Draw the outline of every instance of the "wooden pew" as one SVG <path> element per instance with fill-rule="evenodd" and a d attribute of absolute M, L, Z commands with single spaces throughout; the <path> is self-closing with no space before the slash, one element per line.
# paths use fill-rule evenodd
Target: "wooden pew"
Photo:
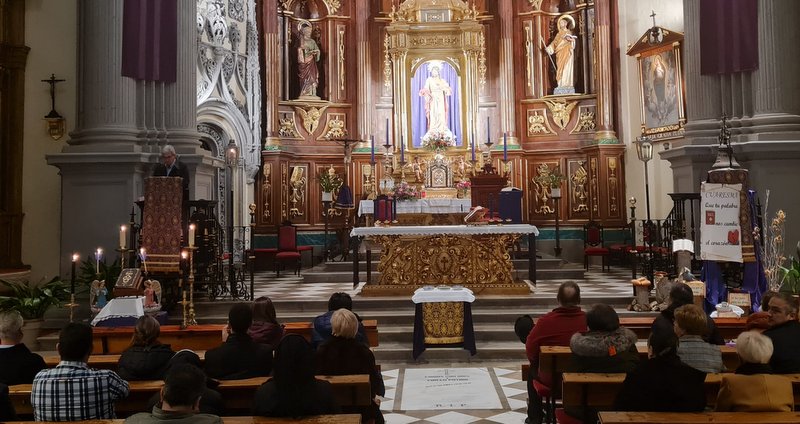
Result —
<path fill-rule="evenodd" d="M 606 424 L 655 424 L 668 423 L 691 424 L 722 423 L 726 424 L 735 423 L 770 423 L 779 424 L 800 422 L 800 412 L 701 412 L 697 413 L 655 412 L 599 412 L 599 423 Z"/>
<path fill-rule="evenodd" d="M 570 371 L 571 355 L 571 351 L 569 347 L 563 346 L 542 346 L 540 353 L 540 370 L 545 373 L 550 372 L 561 373 Z M 740 360 L 734 346 L 720 346 L 723 362 L 726 368 L 730 371 L 735 370 L 740 364 Z M 637 345 L 637 350 L 642 361 L 648 359 L 648 352 L 646 346 Z M 528 362 L 521 365 L 522 373 L 522 380 L 527 381 L 530 365 Z"/>
<path fill-rule="evenodd" d="M 640 340 L 645 340 L 649 337 L 655 316 L 626 316 L 620 318 L 620 325 L 630 329 L 635 333 Z M 715 318 L 714 321 L 722 337 L 727 340 L 733 339 L 737 338 L 740 333 L 744 331 L 746 323 L 746 317 L 740 318 Z"/>
<path fill-rule="evenodd" d="M 369 375 L 323 376 L 317 376 L 318 379 L 329 381 L 333 386 L 334 393 L 340 406 L 367 406 L 372 402 Z M 236 412 L 247 413 L 251 412 L 253 398 L 256 390 L 271 377 L 258 377 L 242 380 L 222 380 L 216 390 L 220 392 L 224 401 L 226 411 L 230 413 Z M 130 393 L 127 398 L 117 401 L 115 405 L 116 412 L 121 415 L 129 415 L 134 413 L 147 411 L 148 400 L 162 388 L 164 382 L 160 380 L 140 381 L 130 382 Z M 29 415 L 33 414 L 31 402 L 31 384 L 9 386 L 9 395 L 17 413 L 21 415 Z"/>
<path fill-rule="evenodd" d="M 161 326 L 159 339 L 161 343 L 168 344 L 175 350 L 187 349 L 205 351 L 221 345 L 223 324 L 202 324 L 182 329 L 177 325 L 169 325 Z M 129 347 L 133 333 L 133 327 L 95 327 L 93 331 L 93 353 L 97 355 L 119 354 Z M 307 340 L 311 340 L 312 322 L 291 322 L 284 324 L 286 333 L 303 335 Z M 377 320 L 363 320 L 369 345 L 373 347 L 378 346 Z"/>
<path fill-rule="evenodd" d="M 110 354 L 106 355 L 92 355 L 89 357 L 88 366 L 94 369 L 106 369 L 115 371 L 118 369 L 118 365 L 121 354 Z M 56 355 L 50 355 L 43 358 L 48 368 L 56 367 L 60 361 L 60 357 Z M 205 351 L 195 351 L 200 359 L 201 365 L 204 364 Z"/>
<path fill-rule="evenodd" d="M 622 374 L 578 373 L 564 373 L 562 378 L 563 384 L 563 396 L 562 400 L 565 407 L 591 406 L 600 409 L 611 409 L 618 393 L 621 388 L 626 375 Z M 722 374 L 707 374 L 705 385 L 708 406 L 715 405 L 719 390 Z M 795 404 L 800 404 L 800 374 L 786 374 L 785 376 L 792 380 L 795 400 Z"/>
<path fill-rule="evenodd" d="M 282 418 L 245 416 L 239 417 L 222 417 L 223 423 L 230 424 L 360 424 L 361 418 L 359 414 L 338 414 L 336 415 L 324 415 L 312 416 L 301 418 Z M 82 424 L 124 424 L 125 419 L 107 420 L 95 420 L 81 421 Z M 33 424 L 33 421 L 10 421 L 5 424 Z M 57 422 L 38 422 L 38 424 L 61 424 Z"/>

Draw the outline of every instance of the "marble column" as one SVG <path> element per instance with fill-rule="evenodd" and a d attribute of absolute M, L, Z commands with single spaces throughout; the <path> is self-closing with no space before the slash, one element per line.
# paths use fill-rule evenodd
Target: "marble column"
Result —
<path fill-rule="evenodd" d="M 265 141 L 264 149 L 277 150 L 281 143 L 278 134 L 279 127 L 278 108 L 278 101 L 281 97 L 282 62 L 280 42 L 278 15 L 278 8 L 274 2 L 259 2 L 259 8 L 263 41 L 262 53 L 263 57 L 260 62 L 263 67 L 265 97 L 262 103 L 264 120 L 263 124 Z"/>
<path fill-rule="evenodd" d="M 595 73 L 598 87 L 597 98 L 596 132 L 593 141 L 598 144 L 619 144 L 613 125 L 613 100 L 614 91 L 612 73 L 611 31 L 610 0 L 595 0 L 595 7 Z"/>
<path fill-rule="evenodd" d="M 518 144 L 518 137 L 516 131 L 515 121 L 514 86 L 514 61 L 513 38 L 513 29 L 514 21 L 512 0 L 498 0 L 498 13 L 500 20 L 500 44 L 498 86 L 499 96 L 498 100 L 500 117 L 500 130 L 511 131 L 509 141 L 512 144 Z"/>

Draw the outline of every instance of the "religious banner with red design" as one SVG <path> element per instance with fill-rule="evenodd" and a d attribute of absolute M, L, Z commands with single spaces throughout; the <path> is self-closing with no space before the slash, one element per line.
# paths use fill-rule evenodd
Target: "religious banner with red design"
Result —
<path fill-rule="evenodd" d="M 142 246 L 145 250 L 146 271 L 149 267 L 149 272 L 177 272 L 180 259 L 183 232 L 182 227 L 182 204 L 183 188 L 181 179 L 172 177 L 150 177 L 145 179 L 144 191 L 145 195 L 142 230 Z"/>
<path fill-rule="evenodd" d="M 701 224 L 701 260 L 736 262 L 742 263 L 742 254 L 741 231 L 739 214 L 740 210 L 740 198 L 741 184 L 729 184 L 703 183 L 701 190 L 701 216 L 703 220 Z"/>

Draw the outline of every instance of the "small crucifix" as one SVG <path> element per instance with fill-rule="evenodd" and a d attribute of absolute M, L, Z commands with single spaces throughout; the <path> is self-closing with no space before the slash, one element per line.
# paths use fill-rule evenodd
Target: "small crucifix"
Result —
<path fill-rule="evenodd" d="M 60 82 L 64 82 L 64 79 L 56 79 L 53 73 L 49 79 L 42 80 L 40 81 L 50 84 L 51 105 L 51 109 L 50 113 L 45 118 L 62 118 L 55 110 L 55 85 Z"/>
<path fill-rule="evenodd" d="M 656 23 L 655 18 L 656 14 L 655 14 L 654 10 L 651 10 L 651 15 L 648 15 L 652 18 L 653 22 L 653 27 L 656 27 Z"/>

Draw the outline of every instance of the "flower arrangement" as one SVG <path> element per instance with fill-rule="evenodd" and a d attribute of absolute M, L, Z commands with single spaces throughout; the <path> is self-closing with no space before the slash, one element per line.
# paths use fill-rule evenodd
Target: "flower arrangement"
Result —
<path fill-rule="evenodd" d="M 469 181 L 461 181 L 456 184 L 456 188 L 460 190 L 469 190 L 471 187 L 471 182 Z"/>
<path fill-rule="evenodd" d="M 560 188 L 561 182 L 566 180 L 566 177 L 562 174 L 560 170 L 560 166 L 556 166 L 554 169 L 550 170 L 546 164 L 542 164 L 539 168 L 539 173 L 534 179 L 534 181 L 544 186 L 552 188 Z"/>
<path fill-rule="evenodd" d="M 775 215 L 770 224 L 766 226 L 764 234 L 764 251 L 762 257 L 762 263 L 769 290 L 775 291 L 779 291 L 783 283 L 782 266 L 786 259 L 784 255 L 784 241 L 783 237 L 786 215 L 782 210 L 778 210 Z M 758 228 L 753 233 L 758 235 Z"/>
<path fill-rule="evenodd" d="M 452 135 L 447 133 L 441 132 L 428 132 L 422 139 L 423 146 L 431 150 L 436 151 L 446 150 L 448 148 L 454 145 L 454 139 Z"/>
<path fill-rule="evenodd" d="M 338 189 L 342 186 L 343 182 L 341 178 L 334 172 L 330 172 L 332 168 L 326 172 L 321 173 L 318 178 L 319 183 L 321 188 L 323 192 L 332 192 Z"/>
<path fill-rule="evenodd" d="M 419 193 L 416 187 L 407 183 L 408 182 L 403 181 L 399 185 L 395 186 L 394 192 L 394 196 L 397 201 L 404 201 L 415 200 L 419 197 Z"/>
<path fill-rule="evenodd" d="M 796 246 L 796 251 L 797 257 L 790 257 L 790 267 L 785 267 L 781 266 L 780 268 L 782 276 L 781 283 L 781 290 L 787 292 L 794 294 L 800 293 L 800 242 L 798 242 Z"/>

